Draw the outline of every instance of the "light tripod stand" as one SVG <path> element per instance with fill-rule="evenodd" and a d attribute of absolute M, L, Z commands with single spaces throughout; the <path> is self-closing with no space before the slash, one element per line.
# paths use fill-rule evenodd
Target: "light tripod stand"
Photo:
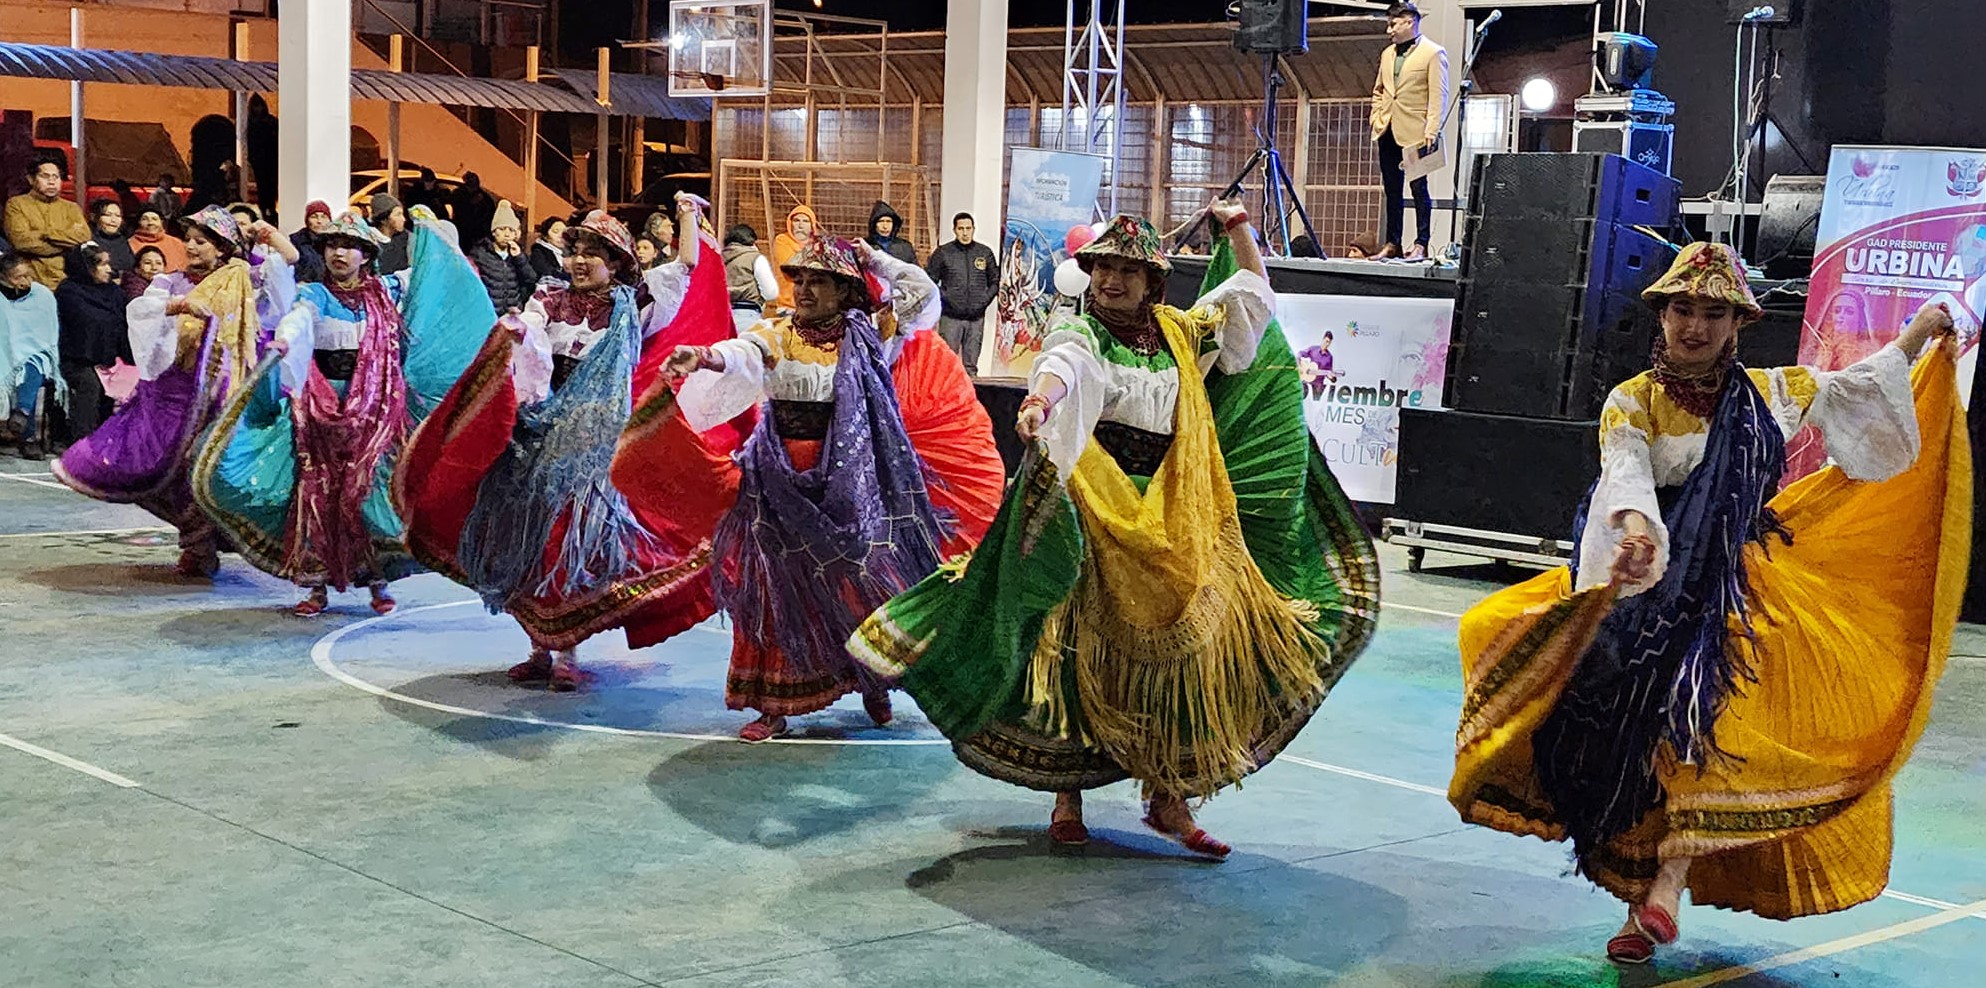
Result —
<path fill-rule="evenodd" d="M 1284 165 L 1277 144 L 1279 94 L 1284 82 L 1274 54 L 1263 54 L 1265 97 L 1263 124 L 1257 128 L 1258 146 L 1221 196 L 1224 200 L 1240 195 L 1251 176 L 1260 168 L 1262 175 L 1264 216 L 1259 226 L 1267 252 L 1274 253 L 1277 236 L 1282 237 L 1282 254 L 1287 257 L 1292 239 L 1288 214 L 1293 211 L 1301 229 L 1316 244 L 1317 238 L 1301 196 Z M 1323 245 L 1317 244 L 1321 256 Z"/>

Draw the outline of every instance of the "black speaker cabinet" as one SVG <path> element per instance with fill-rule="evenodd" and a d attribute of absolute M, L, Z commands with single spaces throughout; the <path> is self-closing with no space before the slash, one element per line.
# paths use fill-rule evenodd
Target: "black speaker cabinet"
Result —
<path fill-rule="evenodd" d="M 1308 0 L 1238 0 L 1239 16 L 1234 42 L 1236 49 L 1257 54 L 1291 54 L 1307 52 L 1308 46 L 1307 28 Z"/>
<path fill-rule="evenodd" d="M 1571 540 L 1577 508 L 1599 475 L 1598 421 L 1540 420 L 1448 410 L 1408 409 L 1400 411 L 1400 457 L 1393 517 L 1428 524 L 1443 525 L 1550 540 Z"/>

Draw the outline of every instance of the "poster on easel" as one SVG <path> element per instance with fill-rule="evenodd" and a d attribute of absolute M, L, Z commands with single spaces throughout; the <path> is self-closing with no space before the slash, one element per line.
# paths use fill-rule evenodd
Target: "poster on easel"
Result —
<path fill-rule="evenodd" d="M 1918 310 L 1928 304 L 1946 303 L 1957 323 L 1963 355 L 1958 366 L 1960 395 L 1969 397 L 1982 321 L 1986 321 L 1986 150 L 1918 147 L 1837 146 L 1832 153 L 1816 239 L 1816 251 L 1801 338 L 1799 363 L 1823 371 L 1840 370 L 1868 356 L 1896 338 Z M 1827 459 L 1819 434 L 1809 427 L 1788 444 L 1787 483 L 1820 469 Z"/>
<path fill-rule="evenodd" d="M 1069 232 L 1076 227 L 1088 227 L 1094 220 L 1108 157 L 1088 153 L 1012 147 L 1004 237 L 1001 244 L 1001 280 L 995 302 L 992 375 L 1024 376 L 1041 344 L 1048 315 L 1056 299 L 1052 276 L 1056 265 L 1068 257 Z"/>

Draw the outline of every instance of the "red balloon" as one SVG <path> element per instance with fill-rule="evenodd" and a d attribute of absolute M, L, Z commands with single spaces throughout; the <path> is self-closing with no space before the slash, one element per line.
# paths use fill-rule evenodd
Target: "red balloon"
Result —
<path fill-rule="evenodd" d="M 1072 255 L 1077 251 L 1091 242 L 1097 237 L 1096 231 L 1088 223 L 1070 228 L 1065 237 L 1065 246 L 1067 253 Z"/>

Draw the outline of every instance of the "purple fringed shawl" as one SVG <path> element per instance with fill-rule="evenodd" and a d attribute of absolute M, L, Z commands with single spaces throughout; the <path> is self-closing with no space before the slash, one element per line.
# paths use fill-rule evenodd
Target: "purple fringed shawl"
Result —
<path fill-rule="evenodd" d="M 804 673 L 830 671 L 849 661 L 844 645 L 856 626 L 874 609 L 936 570 L 945 529 L 931 502 L 921 462 L 911 446 L 876 329 L 867 313 L 848 312 L 834 377 L 834 411 L 817 465 L 804 473 L 795 469 L 768 409 L 739 455 L 741 476 L 738 500 L 714 533 L 713 585 L 718 605 L 729 612 L 739 632 L 759 648 L 775 648 Z"/>

